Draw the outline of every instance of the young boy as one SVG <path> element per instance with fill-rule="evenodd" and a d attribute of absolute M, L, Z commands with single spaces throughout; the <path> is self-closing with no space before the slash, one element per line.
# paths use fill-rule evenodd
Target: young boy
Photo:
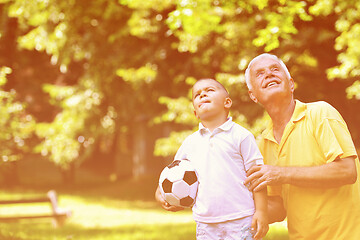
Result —
<path fill-rule="evenodd" d="M 194 84 L 192 91 L 192 99 L 195 116 L 200 119 L 199 130 L 186 138 L 177 152 L 175 159 L 187 159 L 191 161 L 199 174 L 199 184 L 196 202 L 192 209 L 193 217 L 196 222 L 196 240 L 223 239 L 234 239 L 238 240 L 259 239 L 265 236 L 268 230 L 266 190 L 251 193 L 243 183 L 246 177 L 246 172 L 252 165 L 263 164 L 263 158 L 257 147 L 254 137 L 249 131 L 234 122 L 228 115 L 232 102 L 227 91 L 222 84 L 212 79 L 201 79 Z M 155 195 L 157 200 L 163 208 L 169 211 L 183 210 L 181 207 L 171 206 L 164 200 L 158 188 Z"/>

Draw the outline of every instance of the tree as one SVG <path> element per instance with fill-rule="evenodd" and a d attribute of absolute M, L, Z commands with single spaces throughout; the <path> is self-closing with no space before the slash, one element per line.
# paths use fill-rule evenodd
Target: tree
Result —
<path fill-rule="evenodd" d="M 6 75 L 11 73 L 11 69 L 7 67 L 2 67 L 0 70 L 0 103 L 1 101 L 0 110 L 1 117 L 0 124 L 0 141 L 2 145 L 0 152 L 1 159 L 0 164 L 0 171 L 3 179 L 7 185 L 11 185 L 17 183 L 17 176 L 13 175 L 16 161 L 31 150 L 31 144 L 29 142 L 34 133 L 35 123 L 32 116 L 26 113 L 25 110 L 26 106 L 22 103 L 15 101 L 16 94 L 17 94 L 15 90 L 7 91 L 3 90 L 3 86 L 7 81 Z"/>
<path fill-rule="evenodd" d="M 219 39 L 212 46 L 212 51 L 222 42 L 221 51 L 226 52 L 227 58 L 222 59 L 220 68 L 215 76 L 231 90 L 235 88 L 236 95 L 232 114 L 236 116 L 243 116 L 239 112 L 246 116 L 236 120 L 243 125 L 251 127 L 254 134 L 258 135 L 264 127 L 267 116 L 258 111 L 249 110 L 246 89 L 244 85 L 244 69 L 251 58 L 262 52 L 268 52 L 275 53 L 283 59 L 289 67 L 297 87 L 296 96 L 304 101 L 325 100 L 336 106 L 340 111 L 348 123 L 356 145 L 359 144 L 359 129 L 357 125 L 360 115 L 353 111 L 359 107 L 359 83 L 357 79 L 359 52 L 356 47 L 358 40 L 358 24 L 360 4 L 356 1 L 300 1 L 264 1 L 249 2 L 245 1 L 201 1 L 207 7 L 199 8 L 195 1 L 189 1 L 176 11 L 177 31 L 181 44 L 192 44 L 188 49 L 196 49 L 196 52 L 207 52 L 209 47 L 201 47 L 210 37 Z M 196 26 L 209 26 L 208 22 L 198 17 L 204 9 L 214 17 L 220 18 L 212 27 L 199 38 L 199 31 L 193 30 L 194 22 L 188 21 L 187 17 L 197 21 Z M 177 145 L 184 139 L 185 135 L 173 134 L 168 138 L 159 140 L 155 153 L 161 155 L 169 154 L 167 144 L 176 141 Z M 162 117 L 177 116 L 176 121 L 181 117 L 180 107 L 175 109 L 168 107 L 169 111 Z M 166 99 L 165 104 L 174 105 L 181 99 Z M 244 47 L 232 52 L 231 47 Z M 214 53 L 214 56 L 222 56 L 222 53 Z M 171 155 L 178 147 L 172 147 Z M 189 105 L 189 100 L 184 105 Z"/>
<path fill-rule="evenodd" d="M 339 109 L 348 123 L 356 144 L 359 144 L 360 130 L 357 126 L 360 116 L 355 110 L 359 107 L 360 90 L 358 62 L 359 4 L 356 0 L 336 0 L 332 1 L 316 0 L 307 1 L 261 0 L 254 1 L 236 0 L 223 1 L 213 0 L 192 0 L 160 1 L 120 0 L 68 1 L 52 0 L 46 1 L 0 0 L 1 19 L 0 30 L 1 52 L 0 65 L 8 65 L 13 71 L 5 88 L 13 88 L 22 93 L 17 96 L 20 102 L 30 103 L 27 111 L 33 115 L 36 122 L 36 133 L 40 141 L 35 150 L 65 169 L 83 164 L 94 164 L 97 170 L 103 168 L 137 176 L 145 174 L 152 162 L 157 162 L 158 158 L 152 156 L 154 143 L 157 138 L 155 153 L 160 156 L 168 156 L 174 153 L 182 139 L 196 127 L 197 123 L 192 116 L 192 108 L 188 97 L 190 87 L 198 78 L 211 77 L 220 81 L 229 89 L 233 99 L 232 115 L 236 121 L 251 129 L 256 136 L 261 133 L 267 117 L 262 110 L 248 99 L 243 72 L 251 58 L 264 51 L 277 54 L 286 62 L 297 85 L 296 97 L 304 101 L 326 100 Z"/>

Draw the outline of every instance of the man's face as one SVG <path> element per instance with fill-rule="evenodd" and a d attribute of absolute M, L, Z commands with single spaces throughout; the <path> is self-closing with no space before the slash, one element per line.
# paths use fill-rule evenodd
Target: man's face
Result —
<path fill-rule="evenodd" d="M 193 104 L 195 111 L 195 115 L 202 120 L 207 120 L 220 114 L 227 114 L 225 109 L 231 107 L 231 99 L 230 102 L 230 106 L 228 100 L 230 99 L 227 93 L 220 84 L 215 81 L 210 79 L 205 79 L 207 80 L 202 80 L 198 82 L 193 86 L 192 93 L 192 98 Z"/>
<path fill-rule="evenodd" d="M 252 88 L 249 92 L 251 98 L 254 102 L 265 103 L 269 100 L 273 100 L 273 97 L 277 96 L 281 97 L 282 96 L 284 97 L 288 95 L 293 93 L 294 89 L 294 84 L 293 79 L 289 79 L 285 71 L 277 60 L 265 56 L 259 59 L 253 63 L 250 69 L 250 79 Z"/>

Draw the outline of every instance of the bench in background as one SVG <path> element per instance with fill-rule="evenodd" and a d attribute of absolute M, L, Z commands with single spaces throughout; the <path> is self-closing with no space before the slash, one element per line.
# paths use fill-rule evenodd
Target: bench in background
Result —
<path fill-rule="evenodd" d="M 70 210 L 63 210 L 58 207 L 58 201 L 56 191 L 50 190 L 46 196 L 20 199 L 8 200 L 0 200 L 0 205 L 8 204 L 12 204 L 43 203 L 51 203 L 51 213 L 42 214 L 24 215 L 0 216 L 0 222 L 10 222 L 17 221 L 25 219 L 31 220 L 32 219 L 42 219 L 47 218 L 52 219 L 54 227 L 58 227 L 62 226 L 67 218 L 72 214 Z"/>

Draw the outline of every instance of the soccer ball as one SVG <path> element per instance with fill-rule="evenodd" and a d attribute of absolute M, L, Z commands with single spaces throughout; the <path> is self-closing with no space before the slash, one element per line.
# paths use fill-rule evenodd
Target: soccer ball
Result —
<path fill-rule="evenodd" d="M 173 206 L 186 207 L 192 207 L 195 202 L 199 182 L 197 173 L 189 160 L 175 160 L 169 165 L 164 168 L 160 175 L 159 181 L 159 185 L 160 191 L 162 195 L 166 202 Z"/>

